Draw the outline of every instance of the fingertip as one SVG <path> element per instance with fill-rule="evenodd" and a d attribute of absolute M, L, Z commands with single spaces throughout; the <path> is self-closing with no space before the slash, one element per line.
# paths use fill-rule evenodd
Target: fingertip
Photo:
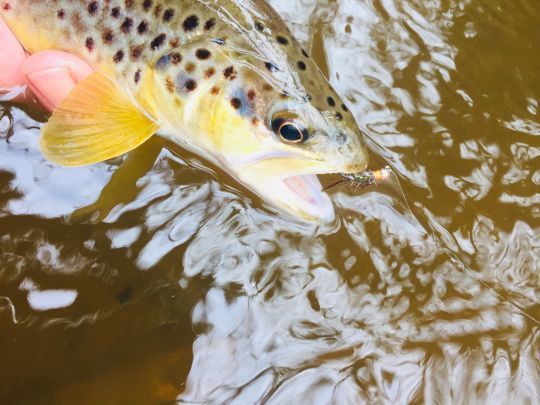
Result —
<path fill-rule="evenodd" d="M 24 62 L 22 71 L 27 83 L 35 95 L 43 106 L 50 111 L 54 110 L 69 93 L 78 82 L 82 80 L 93 72 L 92 68 L 85 62 L 79 58 L 65 52 L 57 51 L 43 51 L 32 55 Z"/>

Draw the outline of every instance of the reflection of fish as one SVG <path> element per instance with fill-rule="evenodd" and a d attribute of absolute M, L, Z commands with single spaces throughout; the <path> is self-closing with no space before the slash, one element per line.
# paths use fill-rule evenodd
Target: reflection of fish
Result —
<path fill-rule="evenodd" d="M 117 156 L 136 147 L 157 132 L 219 165 L 266 200 L 298 216 L 328 220 L 334 217 L 334 211 L 315 174 L 338 172 L 359 172 L 367 166 L 367 154 L 352 116 L 304 50 L 299 45 L 276 12 L 261 0 L 188 1 L 158 0 L 47 1 L 21 0 L 3 0 L 0 13 L 30 53 L 51 49 L 65 50 L 83 58 L 96 69 L 95 73 L 80 83 L 60 105 L 42 131 L 41 145 L 46 158 L 63 165 L 74 166 L 94 163 Z"/>

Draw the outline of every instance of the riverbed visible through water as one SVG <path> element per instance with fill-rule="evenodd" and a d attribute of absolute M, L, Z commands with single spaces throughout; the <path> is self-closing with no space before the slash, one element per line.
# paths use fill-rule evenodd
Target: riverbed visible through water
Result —
<path fill-rule="evenodd" d="M 196 403 L 339 404 L 384 403 L 534 404 L 540 401 L 540 124 L 540 3 L 536 0 L 274 0 L 273 4 L 352 109 L 371 150 L 373 169 L 389 165 L 394 173 L 389 184 L 358 190 L 342 185 L 329 190 L 338 212 L 338 221 L 322 228 L 285 219 L 211 165 L 156 136 L 129 155 L 89 167 L 63 169 L 45 161 L 38 148 L 39 129 L 47 116 L 0 103 L 0 404 L 135 404 Z"/>

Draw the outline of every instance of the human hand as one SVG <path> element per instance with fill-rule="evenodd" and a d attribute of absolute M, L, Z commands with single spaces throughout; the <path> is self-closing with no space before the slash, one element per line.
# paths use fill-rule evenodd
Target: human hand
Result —
<path fill-rule="evenodd" d="M 42 51 L 29 56 L 24 50 L 17 39 L 2 19 L 0 17 L 0 99 L 7 96 L 13 101 L 39 104 L 49 111 L 53 111 L 77 83 L 92 73 L 92 68 L 85 62 L 79 58 L 65 52 L 55 51 Z"/>

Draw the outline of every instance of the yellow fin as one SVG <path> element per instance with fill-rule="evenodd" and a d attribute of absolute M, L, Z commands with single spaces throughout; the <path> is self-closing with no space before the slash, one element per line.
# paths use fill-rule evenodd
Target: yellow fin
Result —
<path fill-rule="evenodd" d="M 145 112 L 129 95 L 100 73 L 94 73 L 79 83 L 60 104 L 43 128 L 40 142 L 43 153 L 48 160 L 63 166 L 79 166 L 91 164 L 115 157 L 134 149 L 145 141 L 155 133 L 159 127 L 155 119 Z"/>

